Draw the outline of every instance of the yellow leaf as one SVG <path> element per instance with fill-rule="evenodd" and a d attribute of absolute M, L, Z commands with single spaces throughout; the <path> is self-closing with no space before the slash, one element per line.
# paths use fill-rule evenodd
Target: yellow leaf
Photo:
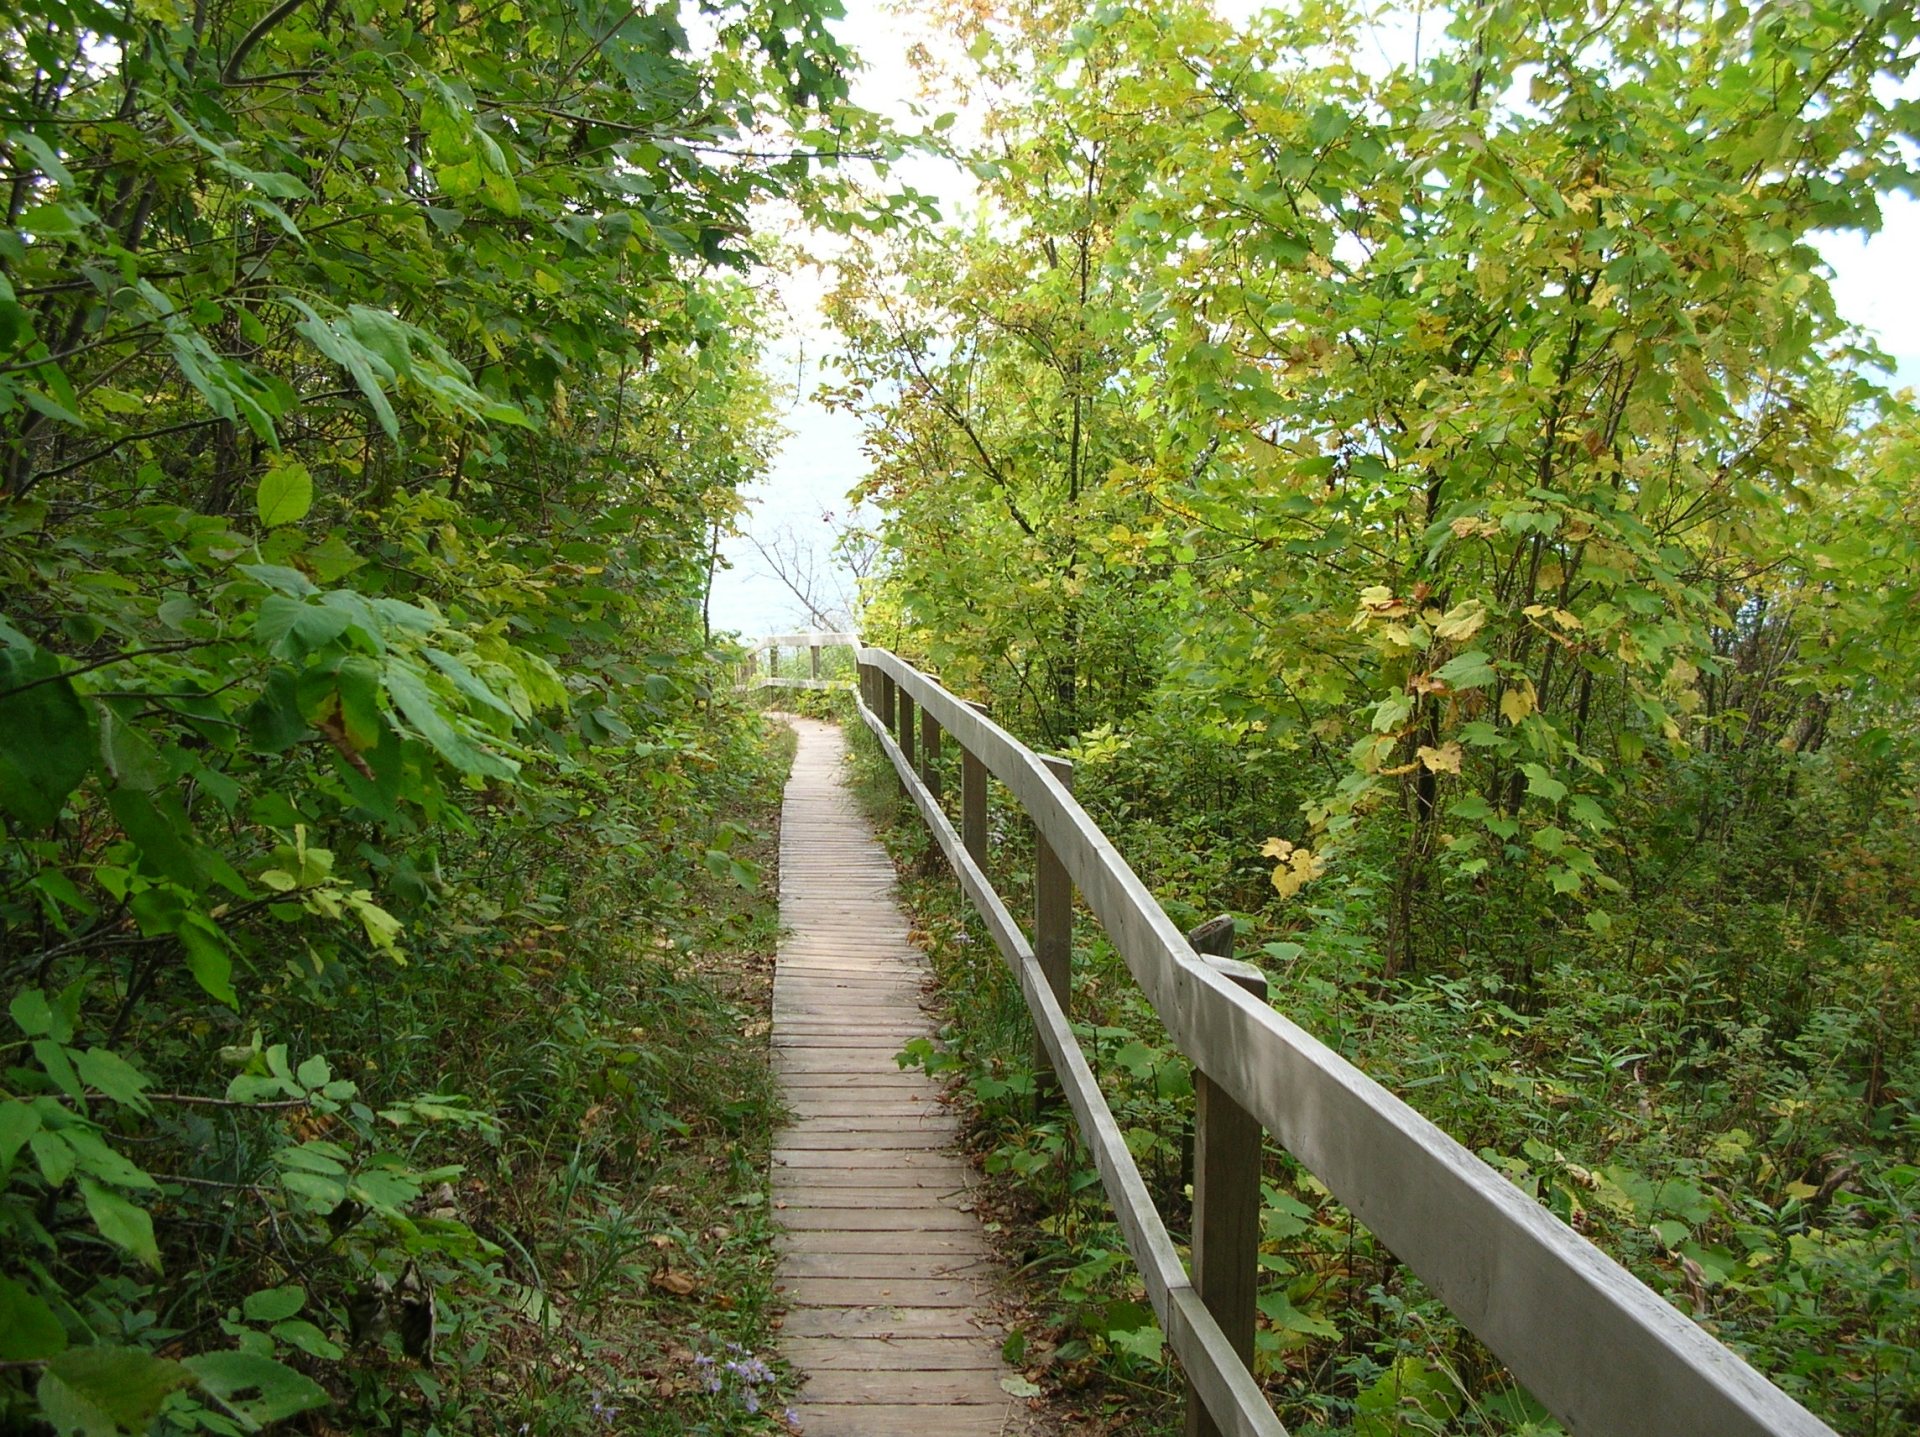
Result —
<path fill-rule="evenodd" d="M 1270 837 L 1263 846 L 1261 853 L 1263 857 L 1285 859 L 1292 851 L 1294 846 L 1290 841 L 1276 837 Z"/>
<path fill-rule="evenodd" d="M 1439 747 L 1421 746 L 1417 752 L 1418 759 L 1429 771 L 1460 774 L 1463 755 L 1461 745 L 1455 741 L 1450 741 Z"/>
<path fill-rule="evenodd" d="M 1518 724 L 1536 708 L 1536 693 L 1530 681 L 1523 681 L 1520 687 L 1507 690 L 1503 695 L 1500 704 L 1500 714 L 1512 724 Z"/>
<path fill-rule="evenodd" d="M 1450 641 L 1465 640 L 1478 631 L 1486 622 L 1487 614 L 1483 604 L 1478 600 L 1469 600 L 1452 608 L 1435 624 L 1434 631 L 1438 638 Z"/>

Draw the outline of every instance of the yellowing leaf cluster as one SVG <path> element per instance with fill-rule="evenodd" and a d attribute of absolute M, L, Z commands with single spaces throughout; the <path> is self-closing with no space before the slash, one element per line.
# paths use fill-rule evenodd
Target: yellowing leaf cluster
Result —
<path fill-rule="evenodd" d="M 1285 839 L 1274 837 L 1268 839 L 1262 849 L 1262 856 L 1277 860 L 1271 878 L 1274 888 L 1282 899 L 1291 898 L 1308 882 L 1317 877 L 1324 871 L 1324 859 L 1309 848 L 1297 846 Z"/>

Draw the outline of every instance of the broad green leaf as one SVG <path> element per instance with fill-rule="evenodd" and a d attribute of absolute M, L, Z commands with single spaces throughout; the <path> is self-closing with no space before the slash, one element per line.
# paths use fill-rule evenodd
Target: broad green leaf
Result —
<path fill-rule="evenodd" d="M 58 658 L 43 650 L 0 647 L 0 808 L 34 829 L 54 823 L 66 798 L 94 765 L 95 753 L 90 720 Z"/>
<path fill-rule="evenodd" d="M 65 1350 L 68 1344 L 67 1334 L 51 1306 L 21 1283 L 0 1275 L 0 1361 L 19 1362 L 50 1358 Z"/>
<path fill-rule="evenodd" d="M 16 1098 L 0 1101 L 0 1178 L 10 1171 L 21 1148 L 41 1126 L 42 1119 L 32 1103 L 25 1099 Z"/>
<path fill-rule="evenodd" d="M 60 1437 L 143 1437 L 168 1394 L 193 1382 L 192 1376 L 182 1364 L 127 1347 L 90 1346 L 69 1348 L 52 1358 L 42 1373 L 36 1392 L 43 1417 Z"/>
<path fill-rule="evenodd" d="M 143 1095 L 150 1082 L 140 1072 L 111 1050 L 95 1046 L 83 1051 L 72 1051 L 71 1056 L 78 1075 L 82 1081 L 108 1098 L 142 1112 L 149 1111 L 151 1106 Z"/>
<path fill-rule="evenodd" d="M 10 1015 L 20 1031 L 29 1037 L 45 1036 L 53 1032 L 54 1020 L 53 1008 L 39 989 L 29 988 L 16 993 L 9 1005 Z"/>
<path fill-rule="evenodd" d="M 184 1365 L 198 1380 L 202 1388 L 254 1430 L 327 1405 L 330 1400 L 325 1390 L 311 1379 L 270 1358 L 247 1352 L 234 1351 L 204 1354 L 186 1359 Z"/>
<path fill-rule="evenodd" d="M 293 1317 L 306 1303 L 306 1290 L 296 1284 L 274 1288 L 258 1290 L 248 1295 L 243 1301 L 242 1310 L 247 1320 L 257 1322 L 278 1322 Z"/>
<path fill-rule="evenodd" d="M 81 1177 L 77 1182 L 90 1216 L 102 1236 L 157 1273 L 162 1267 L 150 1213 L 91 1178 Z"/>
<path fill-rule="evenodd" d="M 188 967 L 200 987 L 213 998 L 233 1009 L 238 1009 L 237 996 L 232 985 L 232 956 L 222 936 L 197 922 L 183 923 L 178 933 Z"/>
<path fill-rule="evenodd" d="M 263 525 L 270 528 L 299 521 L 310 511 L 313 497 L 313 485 L 310 473 L 304 464 L 291 461 L 274 465 L 261 477 L 256 494 L 257 513 Z"/>

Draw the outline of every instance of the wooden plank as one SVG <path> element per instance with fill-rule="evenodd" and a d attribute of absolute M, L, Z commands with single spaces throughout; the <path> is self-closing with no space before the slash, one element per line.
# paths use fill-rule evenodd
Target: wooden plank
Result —
<path fill-rule="evenodd" d="M 929 1201 L 941 1203 L 956 1211 L 971 1212 L 972 1203 L 968 1189 L 917 1188 L 892 1186 L 825 1185 L 775 1185 L 773 1195 L 776 1205 L 782 1208 L 808 1208 L 883 1211 L 924 1211 Z"/>
<path fill-rule="evenodd" d="M 780 1277 L 775 1287 L 789 1303 L 820 1307 L 950 1307 L 973 1308 L 981 1298 L 979 1283 L 962 1279 L 887 1277 Z"/>
<path fill-rule="evenodd" d="M 893 1402 L 908 1394 L 919 1402 L 948 1409 L 985 1406 L 1005 1411 L 1012 1403 L 1009 1394 L 998 1385 L 997 1374 L 977 1369 L 950 1369 L 927 1372 L 903 1366 L 892 1370 L 829 1369 L 811 1374 L 796 1399 L 806 1405 L 858 1405 L 866 1407 Z M 917 1429 L 921 1433 L 943 1434 L 948 1430 L 943 1424 Z"/>
<path fill-rule="evenodd" d="M 1006 1437 L 1010 1430 L 1007 1410 L 1018 1406 L 1009 1397 L 1006 1408 L 983 1406 L 954 1408 L 941 1404 L 916 1404 L 816 1405 L 803 1401 L 796 1405 L 796 1414 L 807 1437 L 908 1437 L 908 1433 L 942 1437 Z"/>
<path fill-rule="evenodd" d="M 789 1337 L 781 1346 L 794 1366 L 804 1371 L 849 1370 L 899 1371 L 903 1362 L 906 1370 L 924 1373 L 968 1369 L 998 1371 L 1002 1364 L 998 1353 L 990 1343 L 972 1338 L 912 1338 L 880 1339 L 851 1337 L 823 1338 Z"/>
<path fill-rule="evenodd" d="M 945 1171 L 958 1160 L 945 1151 L 925 1151 L 894 1151 L 873 1154 L 870 1161 L 874 1165 L 901 1172 L 928 1171 Z M 817 1167 L 849 1170 L 856 1166 L 844 1151 L 796 1150 L 775 1149 L 773 1156 L 774 1171 L 776 1176 L 781 1168 L 797 1171 Z"/>
<path fill-rule="evenodd" d="M 997 1264 L 986 1254 L 935 1254 L 915 1253 L 869 1254 L 819 1253 L 801 1249 L 788 1254 L 781 1263 L 781 1280 L 809 1277 L 919 1278 L 926 1279 L 983 1278 L 997 1274 Z"/>
<path fill-rule="evenodd" d="M 867 1338 L 976 1338 L 994 1334 L 977 1312 L 962 1308 L 868 1308 L 798 1308 L 788 1313 L 781 1324 L 782 1336 L 808 1338 L 862 1337 Z"/>
<path fill-rule="evenodd" d="M 781 1231 L 775 1232 L 774 1245 L 782 1253 L 798 1252 L 856 1254 L 884 1254 L 923 1253 L 933 1255 L 965 1254 L 987 1256 L 990 1252 L 983 1233 L 976 1227 L 916 1233 L 885 1229 Z"/>
<path fill-rule="evenodd" d="M 901 1169 L 893 1164 L 876 1159 L 872 1164 L 857 1167 L 779 1168 L 771 1176 L 775 1193 L 806 1188 L 852 1188 L 875 1187 L 919 1188 L 944 1196 L 971 1193 L 974 1178 L 969 1170 L 956 1164 L 953 1168 Z"/>
<path fill-rule="evenodd" d="M 925 1206 L 855 1209 L 848 1208 L 800 1207 L 776 1201 L 774 1206 L 781 1224 L 791 1232 L 821 1231 L 832 1232 L 903 1232 L 925 1234 L 942 1231 L 973 1231 L 979 1222 L 971 1213 Z"/>

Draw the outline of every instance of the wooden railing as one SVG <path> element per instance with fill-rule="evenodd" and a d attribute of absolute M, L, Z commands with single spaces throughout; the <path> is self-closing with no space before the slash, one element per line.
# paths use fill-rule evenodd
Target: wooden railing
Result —
<path fill-rule="evenodd" d="M 979 710 L 885 649 L 860 649 L 857 712 L 881 746 L 1019 983 L 1041 1052 L 1077 1122 L 1166 1337 L 1190 1384 L 1188 1434 L 1285 1435 L 1251 1372 L 1257 1267 L 1261 1130 L 1291 1153 L 1500 1358 L 1520 1383 L 1573 1433 L 1626 1437 L 1833 1437 L 1832 1431 L 1725 1347 L 1444 1132 L 1270 1006 L 1258 969 L 1194 951 L 1225 924 L 1182 934 L 1073 797 L 1065 761 L 1037 756 Z M 1196 1073 L 1192 1273 L 1184 1266 L 1069 1025 L 1072 895 L 1076 887 Z M 1030 942 L 985 874 L 989 773 L 1008 789 L 1036 832 L 1034 939 Z M 961 748 L 960 833 L 942 808 L 936 765 L 944 734 Z"/>
<path fill-rule="evenodd" d="M 821 652 L 824 647 L 859 647 L 859 635 L 854 633 L 809 631 L 800 633 L 769 636 L 758 641 L 748 650 L 744 660 L 744 687 L 822 690 L 843 689 L 851 686 L 851 681 L 821 678 Z M 785 649 L 806 650 L 809 656 L 809 672 L 805 677 L 781 675 L 779 671 L 780 655 Z M 764 654 L 768 670 L 765 675 L 758 675 L 758 664 Z"/>

